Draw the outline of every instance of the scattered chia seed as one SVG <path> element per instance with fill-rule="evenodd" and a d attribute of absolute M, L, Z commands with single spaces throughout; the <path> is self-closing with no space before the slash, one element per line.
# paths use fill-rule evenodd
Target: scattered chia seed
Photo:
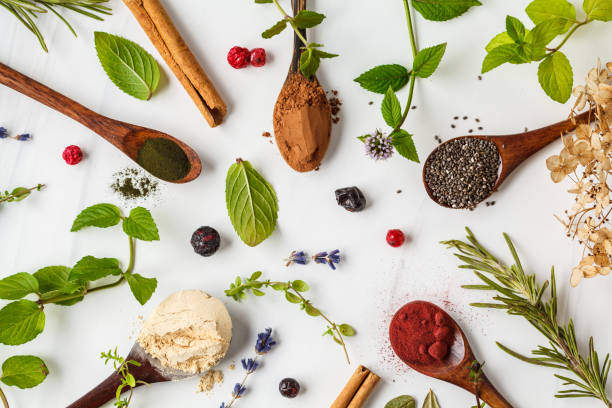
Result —
<path fill-rule="evenodd" d="M 449 125 L 452 127 L 450 128 L 454 128 L 457 127 L 453 124 Z"/>
<path fill-rule="evenodd" d="M 430 156 L 425 165 L 425 181 L 431 190 L 433 196 L 440 204 L 455 208 L 466 208 L 471 209 L 490 195 L 497 180 L 500 163 L 500 155 L 494 143 L 486 140 L 471 138 L 463 138 L 443 144 Z"/>
<path fill-rule="evenodd" d="M 462 116 L 464 117 L 461 119 L 466 120 L 468 119 L 468 116 Z"/>
<path fill-rule="evenodd" d="M 457 120 L 460 118 L 458 116 L 453 116 L 455 117 L 452 119 Z"/>
<path fill-rule="evenodd" d="M 478 130 L 483 130 L 483 128 L 484 127 L 480 126 L 479 125 Z"/>
<path fill-rule="evenodd" d="M 480 119 L 478 118 L 475 119 L 476 122 L 480 122 Z"/>
<path fill-rule="evenodd" d="M 412 111 L 413 110 L 417 109 L 417 107 L 418 106 L 414 105 L 412 106 L 411 107 Z"/>
<path fill-rule="evenodd" d="M 144 172 L 138 169 L 130 167 L 128 167 L 114 173 L 113 176 L 114 181 L 111 185 L 111 189 L 120 196 L 123 200 L 135 200 L 147 198 L 157 193 L 159 185 L 157 181 Z"/>
<path fill-rule="evenodd" d="M 480 74 L 478 77 L 478 80 L 482 80 L 482 76 Z"/>
<path fill-rule="evenodd" d="M 396 192 L 397 194 L 401 194 L 402 192 L 401 188 L 400 190 L 399 188 Z"/>
<path fill-rule="evenodd" d="M 369 101 L 368 104 L 368 105 L 372 105 L 375 103 L 373 101 Z"/>
<path fill-rule="evenodd" d="M 473 133 L 473 129 L 469 129 L 468 133 Z"/>
<path fill-rule="evenodd" d="M 439 144 L 443 143 L 442 142 L 442 139 L 439 137 L 441 136 L 435 135 L 434 138 L 438 143 Z"/>

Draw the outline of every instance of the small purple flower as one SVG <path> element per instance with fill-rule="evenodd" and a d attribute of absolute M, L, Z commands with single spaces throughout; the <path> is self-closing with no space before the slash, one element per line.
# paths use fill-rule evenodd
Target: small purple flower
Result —
<path fill-rule="evenodd" d="M 340 250 L 336 249 L 329 253 L 325 252 L 320 252 L 313 256 L 314 262 L 318 264 L 325 264 L 329 265 L 332 270 L 337 270 L 335 265 L 340 263 L 341 258 L 340 254 Z"/>
<path fill-rule="evenodd" d="M 287 267 L 294 263 L 302 265 L 304 265 L 307 263 L 307 259 L 306 255 L 304 251 L 292 251 L 288 258 L 284 260 L 287 261 L 286 265 Z"/>
<path fill-rule="evenodd" d="M 392 156 L 394 151 L 394 148 L 392 144 L 392 138 L 389 136 L 385 136 L 380 130 L 376 130 L 373 134 L 367 136 L 364 141 L 366 155 L 375 160 L 385 160 Z"/>
<path fill-rule="evenodd" d="M 258 334 L 258 338 L 256 342 L 255 349 L 257 354 L 261 355 L 266 353 L 270 351 L 271 349 L 276 343 L 271 336 L 272 329 L 268 328 L 263 332 Z"/>
<path fill-rule="evenodd" d="M 19 141 L 27 141 L 31 139 L 31 134 L 27 133 L 26 133 L 15 136 L 14 138 Z"/>
<path fill-rule="evenodd" d="M 225 402 L 222 402 L 219 408 L 226 408 Z"/>
<path fill-rule="evenodd" d="M 233 390 L 232 395 L 232 396 L 236 398 L 240 398 L 244 393 L 246 390 L 246 386 L 243 385 L 239 383 L 236 383 Z"/>
<path fill-rule="evenodd" d="M 243 367 L 247 372 L 249 374 L 253 373 L 257 368 L 258 367 L 258 363 L 253 359 L 249 358 L 248 360 L 244 359 L 241 360 L 242 365 Z"/>
<path fill-rule="evenodd" d="M 8 137 L 8 133 L 6 128 L 2 127 L 0 127 L 0 139 L 4 139 Z"/>

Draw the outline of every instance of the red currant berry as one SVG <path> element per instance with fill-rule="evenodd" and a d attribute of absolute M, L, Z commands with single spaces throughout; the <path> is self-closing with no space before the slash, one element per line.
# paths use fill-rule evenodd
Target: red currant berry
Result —
<path fill-rule="evenodd" d="M 266 51 L 262 48 L 256 48 L 250 51 L 250 60 L 251 64 L 255 67 L 261 67 L 265 65 L 266 61 Z"/>
<path fill-rule="evenodd" d="M 387 232 L 386 240 L 389 245 L 393 247 L 400 247 L 405 241 L 405 237 L 402 231 L 397 229 L 392 229 Z"/>
<path fill-rule="evenodd" d="M 69 145 L 71 146 L 66 147 L 62 155 L 62 157 L 68 165 L 75 165 L 79 163 L 83 158 L 83 154 L 79 146 L 73 145 Z"/>
<path fill-rule="evenodd" d="M 248 66 L 250 61 L 250 53 L 248 49 L 237 46 L 233 46 L 235 47 L 231 48 L 227 56 L 227 61 L 233 68 L 237 69 L 244 68 Z"/>

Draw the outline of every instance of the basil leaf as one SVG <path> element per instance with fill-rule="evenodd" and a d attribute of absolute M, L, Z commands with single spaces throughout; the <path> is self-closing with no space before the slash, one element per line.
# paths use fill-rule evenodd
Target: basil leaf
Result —
<path fill-rule="evenodd" d="M 394 128 L 400 125 L 402 120 L 402 115 L 401 106 L 399 101 L 392 88 L 390 86 L 386 93 L 382 103 L 381 108 L 382 115 L 385 121 L 390 127 Z"/>
<path fill-rule="evenodd" d="M 291 282 L 291 287 L 298 292 L 306 292 L 310 289 L 308 284 L 305 282 L 301 280 L 295 280 Z"/>
<path fill-rule="evenodd" d="M 612 1 L 608 0 L 584 0 L 583 4 L 583 8 L 587 15 L 588 19 L 604 21 L 612 21 Z"/>
<path fill-rule="evenodd" d="M 482 4 L 479 0 L 411 0 L 414 7 L 425 19 L 435 21 L 445 21 L 459 16 L 465 13 L 473 6 L 478 6 Z"/>
<path fill-rule="evenodd" d="M 0 381 L 10 386 L 16 386 L 22 389 L 35 387 L 44 381 L 49 373 L 49 371 L 43 360 L 38 357 L 26 355 L 20 356 L 13 356 L 7 359 L 2 365 L 2 372 L 0 377 Z"/>
<path fill-rule="evenodd" d="M 279 34 L 286 29 L 287 25 L 287 20 L 284 19 L 279 21 L 274 25 L 270 28 L 266 30 L 262 33 L 262 37 L 266 39 L 268 39 L 274 37 L 274 36 Z"/>
<path fill-rule="evenodd" d="M 8 345 L 19 345 L 30 341 L 43 331 L 45 323 L 45 316 L 41 307 L 35 302 L 23 299 L 8 304 L 0 310 L 0 343 Z"/>
<path fill-rule="evenodd" d="M 121 218 L 121 210 L 116 206 L 111 204 L 103 203 L 91 206 L 83 210 L 75 219 L 71 228 L 71 232 L 79 231 L 81 229 L 88 226 L 92 226 L 101 228 L 105 228 L 116 225 L 118 224 Z"/>
<path fill-rule="evenodd" d="M 137 207 L 132 209 L 128 217 L 123 220 L 123 229 L 126 234 L 137 239 L 145 241 L 154 241 L 160 239 L 157 227 L 149 211 L 142 207 Z"/>
<path fill-rule="evenodd" d="M 573 72 L 569 60 L 562 52 L 558 51 L 548 56 L 540 63 L 538 70 L 538 79 L 543 89 L 550 98 L 561 103 L 565 103 L 571 95 L 573 83 Z"/>
<path fill-rule="evenodd" d="M 413 64 L 413 74 L 422 78 L 426 78 L 432 75 L 437 68 L 446 50 L 446 43 L 442 43 L 434 46 L 423 49 L 416 55 Z"/>
<path fill-rule="evenodd" d="M 20 299 L 32 293 L 38 292 L 39 288 L 39 284 L 35 277 L 30 274 L 25 272 L 14 274 L 0 280 L 0 299 L 15 300 Z"/>
<path fill-rule="evenodd" d="M 487 53 L 498 47 L 502 45 L 511 44 L 515 43 L 514 42 L 507 32 L 503 32 L 497 35 L 489 42 L 485 48 L 487 52 Z"/>
<path fill-rule="evenodd" d="M 154 278 L 146 278 L 138 274 L 134 273 L 125 274 L 126 279 L 133 294 L 140 304 L 143 305 L 149 300 L 155 291 L 157 287 L 157 280 Z"/>
<path fill-rule="evenodd" d="M 145 100 L 149 100 L 159 83 L 160 77 L 159 66 L 152 56 L 140 46 L 133 42 L 121 37 L 102 32 L 95 32 L 95 45 L 98 57 L 107 75 L 116 86 L 124 92 L 138 99 Z"/>
<path fill-rule="evenodd" d="M 239 160 L 229 168 L 226 179 L 226 202 L 230 219 L 234 228 L 244 243 L 250 246 L 256 246 L 270 236 L 275 228 L 278 215 L 278 206 L 275 191 L 270 185 L 251 165 L 248 161 Z"/>
<path fill-rule="evenodd" d="M 415 408 L 415 401 L 413 397 L 406 395 L 402 395 L 391 400 L 383 407 L 386 408 Z"/>
<path fill-rule="evenodd" d="M 526 11 L 527 14 L 534 24 L 538 24 L 546 20 L 557 18 L 565 19 L 566 23 L 561 33 L 564 33 L 570 29 L 576 20 L 576 10 L 573 4 L 565 0 L 534 0 L 527 6 Z"/>
<path fill-rule="evenodd" d="M 426 397 L 422 408 L 440 408 L 438 401 L 436 396 L 432 390 L 430 390 Z"/>
<path fill-rule="evenodd" d="M 506 29 L 509 36 L 515 43 L 520 43 L 524 40 L 525 36 L 525 27 L 521 21 L 516 18 L 512 16 L 508 15 L 506 18 Z"/>
<path fill-rule="evenodd" d="M 407 83 L 409 81 L 410 75 L 407 69 L 401 65 L 397 64 L 390 64 L 388 65 L 382 65 L 375 67 L 364 73 L 354 80 L 355 82 L 359 83 L 361 87 L 372 92 L 381 94 L 385 94 L 390 86 L 396 92 L 404 87 Z"/>
<path fill-rule="evenodd" d="M 114 258 L 96 258 L 92 256 L 86 256 L 78 261 L 73 268 L 69 276 L 69 280 L 90 281 L 94 281 L 110 275 L 119 275 L 123 272 L 119 267 L 119 261 Z"/>
<path fill-rule="evenodd" d="M 297 27 L 302 29 L 311 28 L 316 26 L 322 23 L 325 18 L 325 15 L 313 11 L 307 10 L 302 10 L 293 18 L 294 23 Z"/>
<path fill-rule="evenodd" d="M 413 139 L 412 135 L 403 129 L 399 129 L 399 130 L 391 134 L 392 140 L 392 144 L 400 155 L 416 163 L 420 163 L 417 151 Z"/>

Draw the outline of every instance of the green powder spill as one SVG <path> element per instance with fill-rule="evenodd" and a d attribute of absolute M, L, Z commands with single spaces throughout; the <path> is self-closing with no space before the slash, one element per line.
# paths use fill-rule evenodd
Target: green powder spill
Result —
<path fill-rule="evenodd" d="M 123 200 L 133 200 L 149 198 L 157 193 L 159 188 L 157 181 L 143 171 L 135 168 L 128 167 L 114 173 L 113 176 L 114 181 L 111 185 L 111 189 L 120 196 Z"/>
<path fill-rule="evenodd" d="M 185 153 L 180 146 L 173 141 L 165 138 L 151 138 L 146 141 L 138 152 L 137 162 L 146 170 L 158 178 L 168 181 L 178 180 L 183 178 L 190 172 L 190 163 Z"/>

